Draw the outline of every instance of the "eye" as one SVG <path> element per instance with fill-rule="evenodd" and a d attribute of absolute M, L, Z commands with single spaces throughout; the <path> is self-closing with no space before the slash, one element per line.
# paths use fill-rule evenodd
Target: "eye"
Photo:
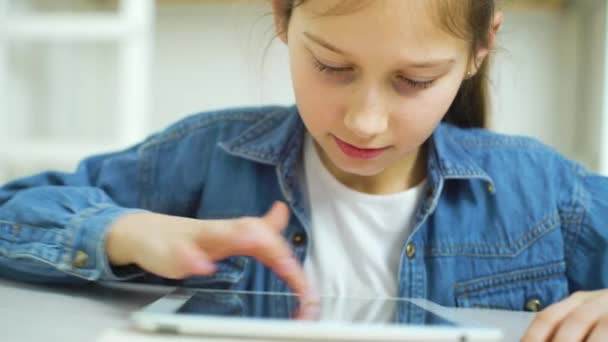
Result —
<path fill-rule="evenodd" d="M 418 81 L 414 80 L 401 76 L 399 76 L 398 79 L 400 82 L 404 82 L 405 83 L 409 86 L 416 89 L 426 89 L 430 87 L 434 84 L 435 80 L 422 81 Z"/>
<path fill-rule="evenodd" d="M 332 74 L 336 74 L 345 73 L 349 72 L 353 70 L 351 67 L 336 67 L 327 65 L 321 62 L 317 59 L 313 57 L 313 63 L 316 69 L 320 71 L 321 73 Z"/>

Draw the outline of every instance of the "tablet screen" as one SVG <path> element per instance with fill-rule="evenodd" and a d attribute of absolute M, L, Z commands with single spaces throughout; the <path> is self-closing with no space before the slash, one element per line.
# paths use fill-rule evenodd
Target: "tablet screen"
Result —
<path fill-rule="evenodd" d="M 303 319 L 317 321 L 324 321 L 379 324 L 396 323 L 404 323 L 405 312 L 421 317 L 424 324 L 431 325 L 454 326 L 455 324 L 405 299 L 384 299 L 337 297 L 323 297 L 313 310 L 307 310 L 313 314 L 303 316 L 299 315 L 300 307 L 297 297 L 289 294 L 249 292 L 237 292 L 194 290 L 186 290 L 191 296 L 175 312 L 182 315 L 198 315 L 260 319 L 277 319 L 294 320 Z"/>

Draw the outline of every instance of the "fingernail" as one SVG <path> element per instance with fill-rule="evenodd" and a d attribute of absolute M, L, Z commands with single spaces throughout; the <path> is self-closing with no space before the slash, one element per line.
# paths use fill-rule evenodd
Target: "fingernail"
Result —
<path fill-rule="evenodd" d="M 206 274 L 212 273 L 216 271 L 216 266 L 211 262 L 204 260 L 200 260 L 202 261 L 198 261 L 196 265 L 197 266 L 197 270 L 201 273 Z"/>

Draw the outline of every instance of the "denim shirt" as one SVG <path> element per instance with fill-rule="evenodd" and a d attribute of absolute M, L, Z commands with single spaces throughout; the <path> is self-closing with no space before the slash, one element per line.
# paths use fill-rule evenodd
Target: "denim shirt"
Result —
<path fill-rule="evenodd" d="M 228 109 L 190 116 L 127 150 L 86 158 L 74 173 L 47 172 L 11 182 L 0 188 L 0 276 L 25 281 L 75 283 L 97 280 L 130 280 L 149 283 L 176 283 L 183 286 L 264 291 L 289 291 L 285 283 L 252 257 L 234 256 L 218 262 L 218 272 L 209 276 L 197 276 L 174 282 L 144 272 L 136 267 L 111 267 L 104 249 L 108 228 L 120 216 L 141 210 L 202 219 L 218 219 L 263 215 L 277 199 L 287 202 L 293 212 L 284 236 L 301 262 L 309 249 L 311 227 L 305 185 L 302 181 L 302 154 L 305 129 L 295 106 Z M 424 298 L 445 306 L 498 308 L 512 310 L 539 309 L 564 298 L 575 291 L 605 288 L 608 283 L 608 181 L 529 138 L 498 135 L 481 129 L 462 129 L 441 123 L 428 141 L 427 191 L 417 211 L 411 235 L 404 241 L 398 277 L 398 292 L 401 297 Z M 413 322 L 424 320 L 415 312 L 400 312 Z"/>

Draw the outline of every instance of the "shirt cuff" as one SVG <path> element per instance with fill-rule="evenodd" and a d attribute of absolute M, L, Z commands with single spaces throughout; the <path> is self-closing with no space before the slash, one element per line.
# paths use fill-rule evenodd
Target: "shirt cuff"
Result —
<path fill-rule="evenodd" d="M 106 252 L 106 241 L 109 230 L 117 219 L 126 215 L 146 211 L 141 209 L 132 209 L 119 207 L 111 204 L 103 204 L 84 210 L 73 217 L 67 228 L 72 234 L 73 239 L 67 249 L 65 257 L 65 265 L 68 269 L 63 271 L 91 280 L 115 281 L 128 280 L 143 275 L 144 271 L 134 265 L 117 267 L 111 265 Z"/>

